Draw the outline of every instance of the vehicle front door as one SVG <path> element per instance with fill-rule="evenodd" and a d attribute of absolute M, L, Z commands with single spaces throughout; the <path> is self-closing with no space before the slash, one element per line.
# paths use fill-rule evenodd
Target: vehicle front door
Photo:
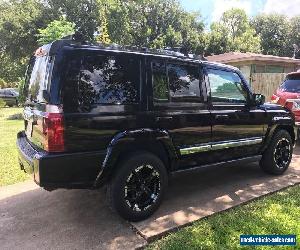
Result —
<path fill-rule="evenodd" d="M 266 123 L 266 114 L 264 110 L 251 104 L 251 93 L 246 83 L 237 71 L 232 71 L 220 68 L 206 68 L 206 75 L 210 87 L 209 89 L 210 109 L 212 117 L 212 150 L 216 160 L 219 161 L 224 161 L 258 154 L 263 139 L 265 123 Z"/>

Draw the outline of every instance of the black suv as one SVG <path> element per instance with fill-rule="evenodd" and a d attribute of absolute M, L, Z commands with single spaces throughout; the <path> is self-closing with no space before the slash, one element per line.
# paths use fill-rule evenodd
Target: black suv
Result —
<path fill-rule="evenodd" d="M 138 51 L 113 47 L 104 47 L 79 43 L 74 41 L 61 40 L 39 48 L 31 59 L 26 74 L 26 82 L 24 91 L 27 96 L 24 110 L 25 130 L 18 133 L 17 143 L 21 168 L 27 172 L 32 174 L 36 183 L 47 190 L 62 188 L 97 188 L 106 184 L 109 203 L 124 218 L 131 221 L 139 221 L 151 215 L 160 205 L 168 183 L 168 177 L 175 172 L 209 166 L 260 161 L 261 169 L 272 174 L 282 174 L 289 166 L 297 133 L 293 114 L 286 109 L 274 104 L 265 104 L 263 95 L 254 94 L 238 69 L 230 66 L 200 60 L 169 51 L 153 52 L 145 49 Z"/>

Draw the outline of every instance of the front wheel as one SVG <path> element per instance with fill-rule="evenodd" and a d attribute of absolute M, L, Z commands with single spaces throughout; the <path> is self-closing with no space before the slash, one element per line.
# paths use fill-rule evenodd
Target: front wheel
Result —
<path fill-rule="evenodd" d="M 164 195 L 168 181 L 168 177 L 166 169 L 161 160 L 153 154 L 145 152 L 137 152 L 137 153 L 122 161 L 118 165 L 115 169 L 116 173 L 108 186 L 107 193 L 109 202 L 112 208 L 125 219 L 131 221 L 139 221 L 145 219 L 154 213 L 158 208 Z"/>
<path fill-rule="evenodd" d="M 279 175 L 284 173 L 287 169 L 288 168 L 292 158 L 293 150 L 293 143 L 290 134 L 285 130 L 279 130 L 273 137 L 268 147 L 264 153 L 260 162 L 260 165 L 263 170 L 264 171 L 271 174 Z"/>

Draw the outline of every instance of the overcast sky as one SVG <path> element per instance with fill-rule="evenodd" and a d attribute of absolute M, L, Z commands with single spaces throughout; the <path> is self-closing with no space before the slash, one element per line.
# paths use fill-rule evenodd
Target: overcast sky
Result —
<path fill-rule="evenodd" d="M 241 8 L 245 10 L 248 15 L 252 16 L 261 13 L 270 13 L 277 12 L 275 13 L 285 14 L 291 17 L 296 15 L 300 15 L 300 0 L 180 0 L 185 9 L 191 11 L 200 11 L 205 20 L 208 25 L 213 21 L 218 20 L 221 16 L 223 12 L 234 7 Z"/>

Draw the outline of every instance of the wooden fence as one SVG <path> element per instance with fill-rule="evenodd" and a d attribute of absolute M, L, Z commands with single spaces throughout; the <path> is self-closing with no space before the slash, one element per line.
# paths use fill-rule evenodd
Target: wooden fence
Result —
<path fill-rule="evenodd" d="M 266 101 L 270 101 L 271 97 L 275 92 L 278 87 L 283 81 L 286 75 L 287 74 L 281 73 L 253 73 L 251 77 L 251 86 L 253 90 L 254 93 L 258 93 L 262 94 L 266 96 Z"/>

